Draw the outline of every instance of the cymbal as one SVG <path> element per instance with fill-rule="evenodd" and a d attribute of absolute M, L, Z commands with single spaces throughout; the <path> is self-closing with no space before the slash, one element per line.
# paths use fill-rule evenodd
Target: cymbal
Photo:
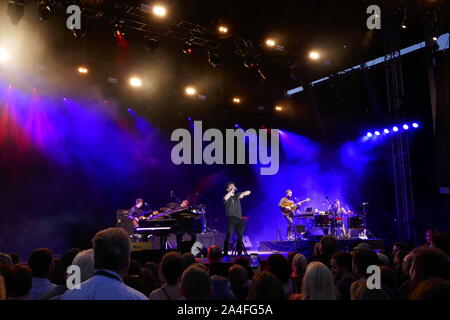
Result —
<path fill-rule="evenodd" d="M 161 207 L 159 211 L 162 212 L 170 211 L 171 209 L 167 207 L 162 207 L 162 209 Z"/>
<path fill-rule="evenodd" d="M 174 202 L 166 204 L 167 207 L 170 208 L 174 208 L 178 206 L 178 204 L 176 203 L 172 203 Z"/>

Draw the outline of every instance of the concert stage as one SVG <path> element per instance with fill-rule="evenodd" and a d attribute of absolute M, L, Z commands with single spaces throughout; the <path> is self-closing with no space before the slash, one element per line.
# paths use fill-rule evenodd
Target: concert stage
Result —
<path fill-rule="evenodd" d="M 308 257 L 312 256 L 313 252 L 314 244 L 320 241 L 320 239 L 316 240 L 303 240 L 281 241 L 264 241 L 260 242 L 258 250 L 260 252 L 276 252 L 282 253 L 294 251 L 301 253 Z M 380 239 L 337 239 L 337 251 L 351 251 L 353 247 L 357 245 L 362 242 L 369 244 L 373 249 L 379 249 L 383 248 L 384 244 L 384 240 Z"/>

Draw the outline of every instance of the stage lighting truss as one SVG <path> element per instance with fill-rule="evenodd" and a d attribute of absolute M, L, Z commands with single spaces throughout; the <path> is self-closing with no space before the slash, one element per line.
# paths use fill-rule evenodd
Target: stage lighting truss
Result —
<path fill-rule="evenodd" d="M 416 129 L 420 128 L 420 123 L 416 121 L 412 122 L 405 122 L 390 126 L 388 126 L 381 128 L 375 130 L 369 131 L 365 134 L 365 138 L 368 139 L 376 138 L 384 136 L 389 136 L 394 134 L 398 134 L 403 132 L 407 132 Z"/>
<path fill-rule="evenodd" d="M 183 43 L 187 42 L 193 46 L 206 47 L 211 48 L 216 50 L 219 45 L 215 32 L 213 29 L 199 25 L 184 21 L 180 21 L 177 25 L 167 32 L 164 36 L 172 36 Z"/>

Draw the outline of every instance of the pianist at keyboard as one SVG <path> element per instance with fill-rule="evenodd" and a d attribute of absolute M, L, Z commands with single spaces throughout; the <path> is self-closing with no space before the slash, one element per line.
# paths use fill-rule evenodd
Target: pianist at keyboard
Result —
<path fill-rule="evenodd" d="M 150 206 L 146 203 L 144 203 L 143 199 L 139 198 L 137 199 L 136 200 L 136 204 L 130 210 L 128 217 L 129 219 L 133 220 L 133 226 L 136 227 L 140 224 L 138 222 L 141 217 L 151 214 Z"/>

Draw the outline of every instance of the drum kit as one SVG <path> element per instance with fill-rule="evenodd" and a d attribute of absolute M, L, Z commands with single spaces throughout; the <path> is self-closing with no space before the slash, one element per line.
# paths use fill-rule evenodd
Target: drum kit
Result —
<path fill-rule="evenodd" d="M 365 219 L 366 215 L 366 205 L 369 203 L 364 203 L 357 207 L 357 213 L 349 211 L 344 214 L 338 214 L 332 211 L 318 211 L 312 212 L 312 208 L 308 208 L 306 213 L 294 215 L 294 218 L 299 218 L 304 220 L 300 225 L 294 222 L 297 226 L 293 229 L 302 231 L 300 235 L 297 234 L 298 238 L 304 239 L 307 234 L 316 235 L 331 235 L 338 239 L 347 239 L 360 238 L 362 234 L 366 234 L 366 223 Z M 308 223 L 306 219 L 310 219 L 314 222 Z"/>

